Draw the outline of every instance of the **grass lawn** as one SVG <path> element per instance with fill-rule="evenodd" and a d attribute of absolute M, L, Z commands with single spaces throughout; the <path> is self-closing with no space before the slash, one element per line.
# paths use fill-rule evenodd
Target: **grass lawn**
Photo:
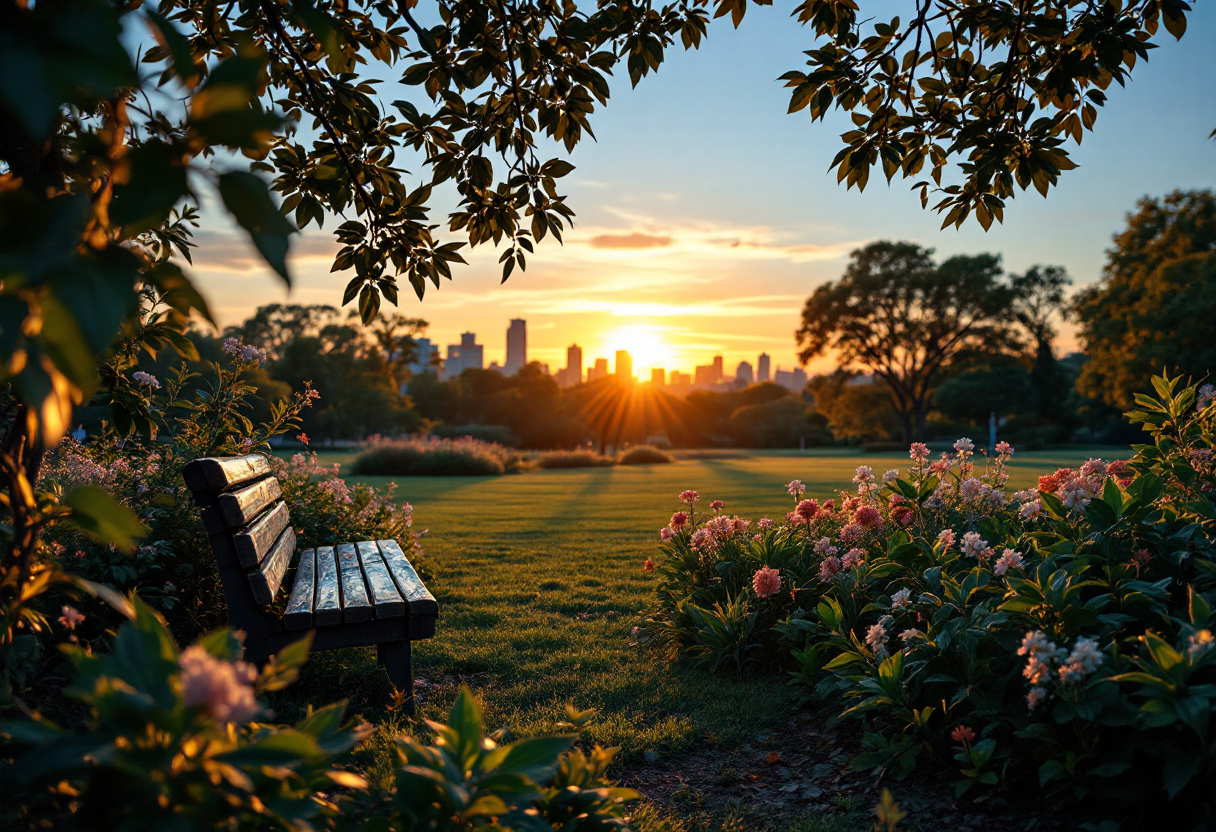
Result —
<path fill-rule="evenodd" d="M 727 511 L 752 518 L 780 516 L 792 506 L 783 484 L 796 477 L 808 485 L 809 496 L 825 497 L 848 486 L 857 464 L 871 465 L 877 473 L 907 464 L 906 455 L 858 454 L 833 449 L 796 453 L 761 453 L 683 460 L 668 465 L 537 471 L 493 478 L 362 477 L 377 486 L 396 481 L 400 498 L 414 505 L 416 527 L 430 530 L 423 544 L 439 570 L 430 584 L 442 610 L 435 639 L 414 646 L 422 716 L 437 719 L 446 714 L 460 681 L 468 681 L 486 705 L 487 724 L 520 736 L 551 730 L 567 703 L 601 712 L 591 736 L 602 744 L 619 746 L 624 767 L 638 766 L 647 750 L 667 758 L 693 746 L 730 747 L 788 722 L 796 701 L 782 677 L 721 678 L 669 664 L 659 651 L 632 643 L 630 631 L 647 607 L 652 577 L 641 570 L 643 559 L 654 554 L 660 528 L 680 505 L 676 495 L 685 487 L 699 490 L 704 506 L 712 499 L 724 499 Z M 369 649 L 319 654 L 307 667 L 292 696 L 318 704 L 349 697 L 355 710 L 388 728 L 364 755 L 371 773 L 387 774 L 391 731 L 411 728 L 385 705 L 389 688 Z M 1123 458 L 1127 449 L 1083 448 L 1017 455 L 1012 466 L 1012 488 L 1030 487 L 1040 474 L 1093 457 Z M 320 453 L 323 462 L 346 462 L 352 454 Z M 279 706 L 291 718 L 292 699 Z"/>

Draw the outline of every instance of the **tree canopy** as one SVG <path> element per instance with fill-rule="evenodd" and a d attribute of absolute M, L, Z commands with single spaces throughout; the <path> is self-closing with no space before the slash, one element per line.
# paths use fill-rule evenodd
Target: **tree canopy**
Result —
<path fill-rule="evenodd" d="M 1089 358 L 1078 381 L 1083 393 L 1117 407 L 1129 407 L 1144 378 L 1164 370 L 1203 378 L 1216 367 L 1216 340 L 1213 336 L 1213 322 L 1216 318 L 1216 193 L 1203 191 L 1176 191 L 1160 199 L 1145 197 L 1128 217 L 1126 228 L 1115 236 L 1100 282 L 1078 293 L 1074 308 L 1080 324 L 1079 337 Z"/>
<path fill-rule="evenodd" d="M 943 381 L 955 361 L 970 350 L 999 351 L 1012 342 L 1008 310 L 1013 298 L 1012 290 L 1003 281 L 999 255 L 955 256 L 938 265 L 931 259 L 932 251 L 912 243 L 878 241 L 854 252 L 842 278 L 822 285 L 806 300 L 797 337 L 802 362 L 832 351 L 842 368 L 858 368 L 874 374 L 888 386 L 906 439 L 921 438 L 935 388 Z"/>

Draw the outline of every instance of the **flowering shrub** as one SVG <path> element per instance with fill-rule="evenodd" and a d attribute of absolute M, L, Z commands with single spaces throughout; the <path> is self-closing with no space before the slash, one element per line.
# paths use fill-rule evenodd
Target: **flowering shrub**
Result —
<path fill-rule="evenodd" d="M 613 457 L 601 454 L 589 449 L 577 449 L 573 450 L 557 450 L 544 452 L 535 457 L 535 464 L 537 468 L 546 469 L 555 469 L 601 467 L 611 466 L 615 463 Z"/>
<path fill-rule="evenodd" d="M 58 495 L 83 486 L 98 488 L 132 510 L 146 528 L 142 542 L 131 554 L 100 542 L 78 526 L 52 525 L 43 539 L 67 571 L 126 592 L 133 591 L 167 615 L 175 634 L 187 638 L 223 625 L 226 617 L 214 556 L 181 475 L 184 464 L 199 457 L 269 451 L 269 438 L 298 429 L 299 414 L 318 397 L 311 389 L 273 406 L 270 421 L 256 426 L 248 417 L 253 390 L 244 379 L 247 371 L 265 359 L 259 350 L 232 339 L 224 340 L 225 361 L 211 365 L 209 380 L 183 370 L 166 379 L 141 382 L 150 392 L 143 408 L 154 427 L 153 436 L 122 436 L 110 430 L 84 443 L 67 437 L 45 462 L 39 487 Z M 302 547 L 342 540 L 395 538 L 414 553 L 410 559 L 426 573 L 427 565 L 412 527 L 412 508 L 395 503 L 392 486 L 382 491 L 366 485 L 347 485 L 334 469 L 319 465 L 314 456 L 297 455 L 289 462 L 271 458 Z M 87 643 L 104 634 L 113 617 L 96 616 L 72 634 Z"/>
<path fill-rule="evenodd" d="M 368 441 L 351 464 L 351 473 L 355 475 L 424 476 L 494 476 L 520 471 L 522 460 L 516 452 L 503 446 L 467 437 L 447 439 L 430 436 L 410 436 L 393 439 L 376 437 Z"/>
<path fill-rule="evenodd" d="M 0 769 L 4 797 L 0 825 L 108 830 L 313 828 L 327 817 L 335 817 L 346 799 L 337 787 L 358 791 L 368 787 L 362 776 L 335 768 L 334 761 L 372 733 L 369 724 L 344 724 L 344 703 L 317 710 L 294 726 L 264 724 L 256 720 L 269 715 L 258 696 L 290 684 L 307 655 L 307 641 L 285 649 L 260 671 L 240 660 L 240 642 L 229 630 L 218 631 L 179 652 L 163 621 L 135 597 L 130 622 L 119 629 L 110 654 L 97 655 L 77 646 L 68 651 L 79 677 L 73 693 L 89 710 L 88 726 L 71 732 L 44 720 L 0 722 L 0 757 L 14 760 Z"/>
<path fill-rule="evenodd" d="M 619 456 L 619 465 L 635 465 L 664 464 L 674 462 L 673 458 L 667 453 L 659 448 L 649 445 L 637 445 L 626 450 Z"/>
<path fill-rule="evenodd" d="M 698 493 L 681 493 L 685 506 L 661 532 L 663 554 L 648 631 L 674 655 L 719 669 L 786 668 L 806 695 L 865 725 L 865 749 L 854 766 L 904 776 L 925 760 L 956 770 L 956 791 L 1007 784 L 1031 770 L 1046 788 L 1126 802 L 1149 814 L 1160 801 L 1191 823 L 1216 809 L 1207 786 L 1216 776 L 1216 729 L 1209 717 L 1216 700 L 1216 639 L 1212 636 L 1216 570 L 1213 554 L 1216 418 L 1210 396 L 1162 376 L 1129 416 L 1154 436 L 1127 461 L 1091 460 L 1077 470 L 1061 469 L 1039 480 L 1039 488 L 1008 494 L 1006 465 L 1015 451 L 1003 442 L 991 459 L 977 460 L 973 441 L 960 438 L 951 452 L 934 461 L 923 444 L 912 445 L 910 469 L 879 474 L 866 465 L 857 468 L 854 491 L 826 500 L 805 499 L 802 482 L 790 482 L 791 510 L 784 518 L 750 520 L 717 511 L 697 513 Z"/>

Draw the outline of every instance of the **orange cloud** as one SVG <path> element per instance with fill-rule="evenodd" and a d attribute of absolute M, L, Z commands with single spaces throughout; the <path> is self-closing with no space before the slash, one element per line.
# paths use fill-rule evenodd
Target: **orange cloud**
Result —
<path fill-rule="evenodd" d="M 659 236 L 636 232 L 624 234 L 601 234 L 590 238 L 589 243 L 593 248 L 602 249 L 642 249 L 666 247 L 672 245 L 674 239 L 669 236 Z"/>

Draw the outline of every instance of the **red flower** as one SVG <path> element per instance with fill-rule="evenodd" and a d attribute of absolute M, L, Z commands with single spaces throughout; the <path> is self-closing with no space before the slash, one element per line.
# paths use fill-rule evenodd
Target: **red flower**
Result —
<path fill-rule="evenodd" d="M 652 559 L 648 558 L 643 562 L 643 571 L 648 573 L 654 571 L 654 563 Z"/>
<path fill-rule="evenodd" d="M 303 444 L 307 446 L 310 440 L 306 433 L 301 432 L 298 436 L 297 439 Z"/>
<path fill-rule="evenodd" d="M 873 507 L 867 506 L 857 509 L 854 518 L 855 522 L 865 528 L 874 528 L 882 525 L 882 518 L 879 510 Z"/>
<path fill-rule="evenodd" d="M 723 509 L 725 504 L 722 500 L 713 500 L 710 505 L 711 509 L 715 512 L 719 512 Z"/>
<path fill-rule="evenodd" d="M 956 742 L 966 744 L 971 742 L 976 736 L 974 731 L 970 728 L 964 725 L 958 725 L 951 734 L 951 738 Z"/>

